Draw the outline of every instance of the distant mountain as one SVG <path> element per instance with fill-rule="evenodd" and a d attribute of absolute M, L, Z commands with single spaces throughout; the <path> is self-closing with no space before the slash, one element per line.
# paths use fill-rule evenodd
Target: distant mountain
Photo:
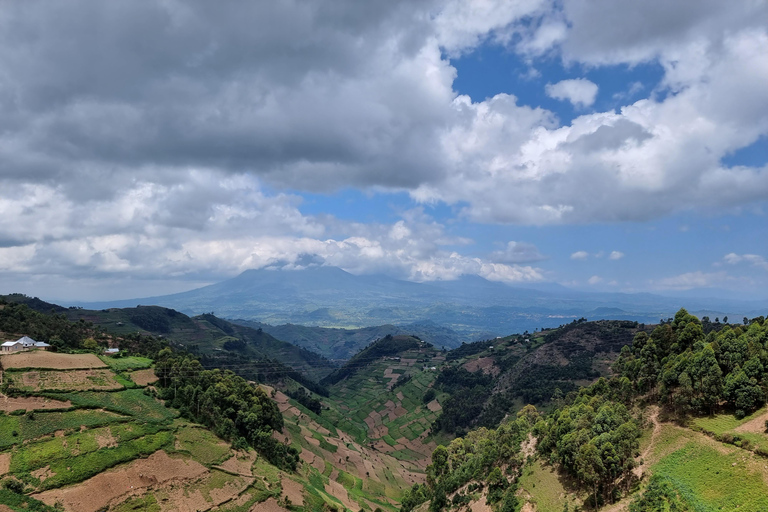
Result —
<path fill-rule="evenodd" d="M 710 316 L 753 317 L 768 312 L 768 300 L 758 301 L 691 297 L 681 298 L 642 293 L 587 293 L 555 285 L 535 285 L 535 289 L 492 282 L 477 276 L 463 276 L 457 280 L 414 283 L 380 275 L 354 275 L 334 267 L 316 266 L 300 270 L 279 270 L 271 269 L 249 270 L 231 279 L 187 292 L 164 296 L 103 303 L 80 304 L 95 309 L 154 304 L 175 309 L 191 315 L 213 312 L 220 317 L 260 322 L 274 326 L 287 324 L 352 329 L 375 326 L 395 325 L 407 331 L 403 326 L 428 322 L 456 333 L 456 337 L 430 340 L 451 347 L 463 341 L 471 341 L 560 325 L 582 317 L 590 319 L 625 319 L 647 324 L 671 317 L 684 304 L 691 312 L 706 311 Z M 328 355 L 335 354 L 330 348 L 319 350 L 316 345 L 312 348 Z M 296 343 L 298 338 L 285 336 Z M 319 343 L 316 335 L 311 343 Z"/>

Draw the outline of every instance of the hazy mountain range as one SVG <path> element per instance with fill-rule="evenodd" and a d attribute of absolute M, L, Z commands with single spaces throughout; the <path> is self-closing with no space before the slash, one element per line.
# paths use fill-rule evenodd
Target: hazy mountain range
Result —
<path fill-rule="evenodd" d="M 732 321 L 767 313 L 768 301 L 663 296 L 646 293 L 587 293 L 552 284 L 523 288 L 486 280 L 476 276 L 464 276 L 457 280 L 415 283 L 380 275 L 354 275 L 335 267 L 317 266 L 299 270 L 248 270 L 231 279 L 186 292 L 162 296 L 105 302 L 70 304 L 96 309 L 142 305 L 158 305 L 172 308 L 191 315 L 212 312 L 221 317 L 254 321 L 272 325 L 287 324 L 340 328 L 359 328 L 386 324 L 401 325 L 428 322 L 425 327 L 436 324 L 447 330 L 443 339 L 448 345 L 544 327 L 556 326 L 581 317 L 591 319 L 626 319 L 649 323 L 670 317 L 683 305 L 698 315 L 720 316 L 730 315 Z"/>

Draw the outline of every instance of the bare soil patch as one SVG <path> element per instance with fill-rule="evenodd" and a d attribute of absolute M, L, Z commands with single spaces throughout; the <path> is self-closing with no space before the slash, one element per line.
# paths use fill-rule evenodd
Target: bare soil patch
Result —
<path fill-rule="evenodd" d="M 16 368 L 36 368 L 59 369 L 80 369 L 103 368 L 108 366 L 103 362 L 94 354 L 65 354 L 37 350 L 33 351 L 0 356 L 0 361 L 5 369 Z"/>
<path fill-rule="evenodd" d="M 95 512 L 107 507 L 115 499 L 138 490 L 173 480 L 187 480 L 199 478 L 209 471 L 203 466 L 193 460 L 172 459 L 161 449 L 146 459 L 137 460 L 117 469 L 102 473 L 79 484 L 66 488 L 50 490 L 36 495 L 34 497 L 52 506 L 59 500 L 66 510 L 73 512 Z"/>
<path fill-rule="evenodd" d="M 4 475 L 9 472 L 10 466 L 11 457 L 11 453 L 0 453 L 0 476 Z"/>
<path fill-rule="evenodd" d="M 95 439 L 100 449 L 101 448 L 109 448 L 117 446 L 117 442 L 115 438 L 114 438 L 109 430 L 105 430 L 105 433 L 102 435 L 97 435 Z"/>
<path fill-rule="evenodd" d="M 132 381 L 136 384 L 140 386 L 146 386 L 154 383 L 158 381 L 158 378 L 155 374 L 154 369 L 145 369 L 131 372 L 129 375 Z"/>
<path fill-rule="evenodd" d="M 537 438 L 533 437 L 532 433 L 528 433 L 528 438 L 521 443 L 521 451 L 524 457 L 528 458 L 534 456 L 536 448 L 537 442 Z"/>
<path fill-rule="evenodd" d="M 486 374 L 489 374 L 495 376 L 499 374 L 500 370 L 497 366 L 495 366 L 493 358 L 489 357 L 482 357 L 477 359 L 471 360 L 465 363 L 463 366 L 465 369 L 471 372 L 475 372 L 479 370 Z"/>
<path fill-rule="evenodd" d="M 303 506 L 304 502 L 303 493 L 303 486 L 297 482 L 283 476 L 281 482 L 283 493 L 290 501 L 292 504 L 296 505 Z"/>
<path fill-rule="evenodd" d="M 442 408 L 439 402 L 438 402 L 437 399 L 433 400 L 427 404 L 427 408 L 432 412 L 438 412 L 442 410 Z"/>
<path fill-rule="evenodd" d="M 242 476 L 250 477 L 254 476 L 251 469 L 254 461 L 257 456 L 255 452 L 246 453 L 242 452 L 239 452 L 220 465 L 215 467 L 231 473 L 238 474 Z"/>
<path fill-rule="evenodd" d="M 43 482 L 48 478 L 54 474 L 50 470 L 50 466 L 46 465 L 45 467 L 38 469 L 30 473 L 32 476 L 38 479 Z"/>
<path fill-rule="evenodd" d="M 212 486 L 214 475 L 212 472 L 193 483 L 175 481 L 163 487 L 163 491 L 168 495 L 162 506 L 162 510 L 176 512 L 197 512 L 203 510 L 209 510 L 223 503 L 234 499 L 254 480 L 251 478 L 233 477 L 233 479 L 225 483 L 222 487 Z"/>
<path fill-rule="evenodd" d="M 288 512 L 286 508 L 281 507 L 274 498 L 270 498 L 265 501 L 257 504 L 252 507 L 249 512 Z"/>
<path fill-rule="evenodd" d="M 765 413 L 741 425 L 734 429 L 737 432 L 743 432 L 764 434 L 766 431 L 766 426 L 765 421 L 768 420 L 768 413 Z"/>
<path fill-rule="evenodd" d="M 114 375 L 110 370 L 102 369 L 95 369 L 91 370 L 51 371 L 29 371 L 21 374 L 21 386 L 33 391 L 50 390 L 70 390 L 74 391 L 119 389 L 124 386 L 115 381 Z"/>
<path fill-rule="evenodd" d="M 31 410 L 60 409 L 68 408 L 72 406 L 71 402 L 67 401 L 61 401 L 40 397 L 24 397 L 14 398 L 3 396 L 0 399 L 0 411 L 9 412 L 20 409 Z"/>

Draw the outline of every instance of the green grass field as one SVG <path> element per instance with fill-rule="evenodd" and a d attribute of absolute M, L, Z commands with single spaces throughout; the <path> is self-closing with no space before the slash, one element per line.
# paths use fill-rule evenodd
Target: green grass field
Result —
<path fill-rule="evenodd" d="M 122 357 L 99 356 L 100 359 L 112 369 L 117 372 L 120 372 L 150 368 L 153 362 L 152 359 L 134 356 Z"/>
<path fill-rule="evenodd" d="M 768 510 L 768 487 L 758 466 L 763 465 L 764 461 L 755 459 L 752 455 L 736 447 L 722 451 L 699 440 L 694 439 L 664 458 L 652 467 L 653 473 L 667 476 L 692 508 L 698 512 L 737 510 L 741 512 L 755 512 Z"/>
<path fill-rule="evenodd" d="M 159 422 L 166 421 L 176 417 L 177 413 L 166 407 L 160 402 L 151 396 L 145 395 L 143 389 L 130 389 L 125 391 L 111 392 L 89 392 L 53 394 L 48 395 L 52 398 L 71 401 L 74 406 L 100 408 L 131 416 L 139 420 Z"/>

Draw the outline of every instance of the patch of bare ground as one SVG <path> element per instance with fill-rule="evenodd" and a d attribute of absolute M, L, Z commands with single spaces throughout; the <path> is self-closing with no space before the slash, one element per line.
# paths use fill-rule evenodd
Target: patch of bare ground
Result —
<path fill-rule="evenodd" d="M 50 467 L 51 466 L 47 465 L 32 472 L 31 473 L 32 476 L 40 480 L 40 482 L 43 482 L 54 474 L 50 471 Z"/>
<path fill-rule="evenodd" d="M 469 506 L 471 512 L 493 512 L 490 506 L 487 502 L 485 493 L 483 493 L 479 499 L 471 502 Z"/>
<path fill-rule="evenodd" d="M 9 472 L 10 469 L 11 453 L 7 452 L 8 453 L 0 453 L 0 476 L 2 476 Z"/>
<path fill-rule="evenodd" d="M 537 510 L 536 506 L 531 502 L 526 502 L 521 509 L 521 512 L 536 512 Z"/>
<path fill-rule="evenodd" d="M 534 456 L 536 448 L 537 443 L 537 439 L 529 432 L 528 438 L 521 443 L 521 451 L 524 457 L 526 458 Z"/>
<path fill-rule="evenodd" d="M 329 480 L 329 484 L 326 488 L 326 492 L 340 500 L 345 507 L 350 510 L 357 510 L 360 508 L 358 504 L 352 500 L 350 498 L 346 489 L 343 485 L 338 482 L 334 480 Z"/>
<path fill-rule="evenodd" d="M 6 505 L 0 504 L 0 512 L 13 512 L 15 511 Z"/>
<path fill-rule="evenodd" d="M 158 381 L 158 378 L 155 374 L 154 369 L 145 369 L 143 370 L 137 370 L 130 373 L 129 375 L 132 381 L 136 384 L 140 386 L 146 386 L 154 383 Z"/>
<path fill-rule="evenodd" d="M 104 368 L 108 366 L 94 354 L 65 354 L 37 350 L 33 351 L 0 356 L 0 362 L 3 368 L 26 368 L 59 369 L 65 370 L 74 369 L 87 369 Z"/>
<path fill-rule="evenodd" d="M 287 497 L 293 505 L 303 506 L 304 502 L 303 493 L 304 487 L 299 483 L 283 476 L 281 483 L 283 495 Z"/>
<path fill-rule="evenodd" d="M 766 413 L 755 418 L 737 427 L 734 431 L 738 432 L 757 433 L 762 434 L 766 432 L 766 420 L 768 420 L 768 411 Z"/>
<path fill-rule="evenodd" d="M 116 447 L 118 443 L 116 439 L 114 438 L 109 430 L 105 430 L 103 434 L 96 436 L 95 440 L 100 448 L 107 448 Z"/>
<path fill-rule="evenodd" d="M 265 501 L 257 504 L 252 507 L 249 512 L 288 512 L 286 508 L 281 507 L 274 498 L 270 498 Z"/>
<path fill-rule="evenodd" d="M 213 477 L 212 473 L 204 476 L 191 485 L 187 482 L 173 481 L 162 488 L 168 498 L 161 503 L 161 509 L 165 512 L 197 512 L 203 510 L 209 510 L 219 505 L 237 498 L 244 489 L 253 482 L 252 478 L 236 477 L 232 480 L 227 482 L 221 487 L 211 487 L 210 482 Z"/>
<path fill-rule="evenodd" d="M 427 408 L 432 412 L 439 412 L 443 409 L 442 408 L 439 402 L 438 403 L 437 399 L 433 400 L 427 404 Z"/>
<path fill-rule="evenodd" d="M 76 485 L 64 488 L 45 491 L 33 496 L 51 506 L 60 501 L 66 511 L 77 512 L 95 512 L 106 508 L 114 500 L 142 489 L 173 481 L 180 481 L 196 479 L 208 473 L 207 469 L 196 461 L 170 458 L 164 451 L 159 450 L 147 458 L 134 461 L 113 470 L 102 473 Z"/>
<path fill-rule="evenodd" d="M 494 364 L 494 359 L 490 357 L 482 357 L 480 358 L 471 360 L 465 363 L 463 366 L 467 371 L 474 372 L 480 370 L 484 373 L 494 376 L 498 375 L 500 373 L 500 369 Z"/>
<path fill-rule="evenodd" d="M 9 412 L 20 409 L 29 410 L 62 409 L 71 407 L 71 402 L 67 401 L 61 401 L 40 397 L 27 397 L 11 398 L 4 395 L 0 397 L 0 411 Z"/>

